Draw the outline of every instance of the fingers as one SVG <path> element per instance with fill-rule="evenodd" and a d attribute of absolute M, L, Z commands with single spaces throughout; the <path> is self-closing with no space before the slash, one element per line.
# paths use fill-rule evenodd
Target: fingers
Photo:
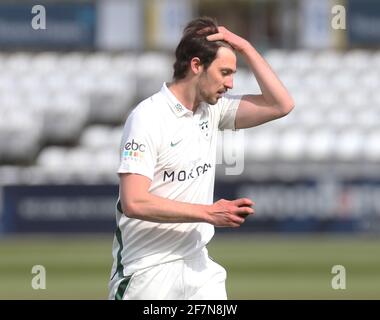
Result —
<path fill-rule="evenodd" d="M 247 206 L 251 206 L 255 204 L 253 201 L 247 198 L 240 198 L 235 200 L 234 201 L 233 199 L 232 204 L 238 207 Z"/>
<path fill-rule="evenodd" d="M 228 227 L 237 228 L 241 226 L 241 224 L 240 223 L 236 223 L 230 222 L 229 224 L 221 225 L 215 225 L 215 227 L 223 228 Z"/>
<path fill-rule="evenodd" d="M 236 209 L 233 213 L 241 217 L 245 218 L 250 215 L 255 213 L 254 209 L 250 206 L 254 206 L 254 202 L 247 198 L 242 198 L 232 201 L 232 203 L 237 207 Z"/>
<path fill-rule="evenodd" d="M 252 214 L 254 213 L 254 209 L 250 207 L 238 207 L 235 211 L 234 213 L 240 215 L 247 215 Z"/>
<path fill-rule="evenodd" d="M 230 217 L 231 225 L 234 226 L 239 226 L 243 223 L 244 223 L 245 220 L 246 219 L 238 215 L 231 215 Z"/>
<path fill-rule="evenodd" d="M 213 220 L 212 224 L 216 226 L 223 227 L 239 227 L 245 220 L 248 216 L 255 213 L 254 209 L 250 206 L 254 206 L 254 202 L 247 198 L 241 198 L 234 200 L 230 201 L 230 200 L 221 199 L 213 205 L 214 208 L 212 212 Z"/>
<path fill-rule="evenodd" d="M 214 222 L 216 223 L 212 223 L 217 227 L 239 227 L 245 220 L 244 218 L 238 215 L 230 214 L 230 215 L 225 217 L 221 217 Z"/>
<path fill-rule="evenodd" d="M 229 31 L 224 27 L 223 26 L 219 26 L 218 29 L 219 32 L 208 36 L 205 38 L 210 41 L 215 41 L 222 40 L 226 41 L 226 36 Z"/>
<path fill-rule="evenodd" d="M 212 41 L 217 41 L 224 40 L 224 34 L 220 32 L 219 33 L 213 34 L 206 37 L 207 40 Z"/>

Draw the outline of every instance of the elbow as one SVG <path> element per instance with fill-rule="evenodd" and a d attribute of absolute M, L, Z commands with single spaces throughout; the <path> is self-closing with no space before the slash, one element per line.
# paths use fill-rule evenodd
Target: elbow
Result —
<path fill-rule="evenodd" d="M 281 117 L 283 117 L 287 115 L 294 109 L 295 105 L 295 104 L 292 98 L 289 98 L 288 100 L 283 103 L 279 109 L 281 110 Z"/>
<path fill-rule="evenodd" d="M 122 212 L 129 218 L 139 218 L 141 215 L 141 206 L 138 202 L 129 200 L 127 201 L 123 200 L 125 201 L 122 201 Z"/>

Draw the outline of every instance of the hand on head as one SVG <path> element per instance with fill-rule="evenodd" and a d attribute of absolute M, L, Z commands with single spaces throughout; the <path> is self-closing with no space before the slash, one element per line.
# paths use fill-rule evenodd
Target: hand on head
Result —
<path fill-rule="evenodd" d="M 222 26 L 218 27 L 218 33 L 213 34 L 206 37 L 208 41 L 225 41 L 229 43 L 235 50 L 239 51 L 243 51 L 248 42 L 246 40 L 230 31 L 226 28 Z"/>

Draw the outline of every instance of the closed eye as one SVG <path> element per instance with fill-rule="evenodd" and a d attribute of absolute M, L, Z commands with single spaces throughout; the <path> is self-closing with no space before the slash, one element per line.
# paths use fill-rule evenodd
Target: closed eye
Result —
<path fill-rule="evenodd" d="M 225 69 L 221 69 L 221 72 L 223 76 L 227 76 L 232 74 L 237 72 L 235 71 L 237 70 L 234 70 L 227 68 Z"/>

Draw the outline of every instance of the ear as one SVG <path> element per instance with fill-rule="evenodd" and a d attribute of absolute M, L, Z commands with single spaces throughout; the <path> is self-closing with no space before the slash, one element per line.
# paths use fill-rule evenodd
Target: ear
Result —
<path fill-rule="evenodd" d="M 203 65 L 198 57 L 193 57 L 190 62 L 190 68 L 192 72 L 194 75 L 198 75 L 203 72 L 204 67 Z"/>

